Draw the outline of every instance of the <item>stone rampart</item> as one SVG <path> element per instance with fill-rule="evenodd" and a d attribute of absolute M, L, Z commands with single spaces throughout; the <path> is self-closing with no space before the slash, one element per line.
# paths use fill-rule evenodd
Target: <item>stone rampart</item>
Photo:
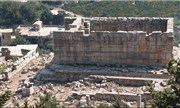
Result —
<path fill-rule="evenodd" d="M 126 64 L 166 64 L 172 58 L 173 40 L 173 18 L 161 19 L 139 19 L 141 20 L 134 19 L 130 19 L 123 21 L 127 28 L 123 28 L 122 21 L 118 23 L 115 27 L 117 20 L 109 20 L 107 19 L 97 23 L 100 19 L 93 20 L 94 22 L 91 21 L 90 25 L 90 33 L 85 35 L 84 30 L 80 30 L 74 31 L 67 30 L 59 32 L 53 32 L 54 40 L 54 52 L 55 56 L 54 59 L 55 63 L 60 64 L 69 64 L 73 63 L 86 64 Z M 117 29 L 113 29 L 113 27 L 116 28 Z M 134 26 L 138 24 L 138 26 Z"/>
<path fill-rule="evenodd" d="M 122 31 L 145 31 L 146 33 L 150 33 L 154 31 L 160 31 L 164 32 L 167 30 L 167 26 L 168 20 L 166 19 L 158 18 L 154 18 L 138 17 L 130 17 L 124 18 L 118 17 L 120 18 L 109 17 L 111 18 L 103 17 L 95 17 L 90 19 L 91 27 L 90 25 L 91 31 Z"/>

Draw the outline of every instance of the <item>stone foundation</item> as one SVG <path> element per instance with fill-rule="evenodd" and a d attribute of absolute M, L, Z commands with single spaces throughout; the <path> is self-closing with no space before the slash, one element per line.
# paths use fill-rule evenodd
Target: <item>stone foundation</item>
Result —
<path fill-rule="evenodd" d="M 104 93 L 96 93 L 95 98 L 96 96 L 96 100 L 103 101 L 101 100 L 111 101 L 109 102 L 116 101 L 118 99 L 132 101 L 137 101 L 138 96 L 137 95 L 137 94 L 124 93 L 120 93 L 114 92 L 115 93 L 111 92 L 106 92 Z M 146 98 L 147 99 L 151 99 L 150 95 L 146 93 L 142 94 L 141 93 L 142 99 Z"/>
<path fill-rule="evenodd" d="M 136 71 L 128 72 L 121 72 L 120 69 L 122 68 L 118 68 L 116 67 L 116 69 L 119 69 L 119 71 L 112 70 L 115 69 L 115 67 L 108 68 L 109 71 L 106 70 L 106 67 L 99 68 L 95 67 L 93 69 L 91 65 L 91 67 L 84 67 L 84 68 L 80 66 L 72 66 L 62 65 L 48 64 L 50 65 L 46 65 L 46 67 L 40 71 L 38 75 L 37 74 L 37 79 L 43 81 L 47 81 L 62 82 L 62 83 L 66 82 L 77 81 L 81 79 L 88 78 L 88 77 L 92 79 L 95 82 L 102 81 L 104 77 L 109 82 L 113 81 L 117 83 L 117 84 L 129 86 L 143 86 L 147 84 L 147 82 L 150 82 L 150 84 L 153 80 L 153 78 L 162 79 L 166 79 L 170 77 L 170 75 L 166 74 L 155 74 L 148 72 L 150 71 L 152 71 L 153 69 L 146 70 L 147 72 L 134 72 Z M 95 77 L 97 76 L 103 76 L 101 77 Z M 145 68 L 143 67 L 138 67 L 141 68 Z M 156 70 L 159 71 L 163 71 L 161 70 Z M 97 70 L 94 70 L 95 69 Z M 155 71 L 155 68 L 154 70 Z"/>

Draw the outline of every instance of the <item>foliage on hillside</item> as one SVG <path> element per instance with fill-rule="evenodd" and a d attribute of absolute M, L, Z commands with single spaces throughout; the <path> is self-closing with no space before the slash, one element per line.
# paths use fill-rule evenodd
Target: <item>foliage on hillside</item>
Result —
<path fill-rule="evenodd" d="M 176 1 L 136 1 L 111 1 L 95 2 L 90 1 L 92 2 L 85 1 L 87 2 L 80 2 L 77 4 L 74 3 L 65 5 L 63 8 L 70 11 L 74 12 L 78 14 L 82 14 L 83 16 L 90 17 L 130 17 L 160 17 L 173 16 L 177 16 L 178 19 L 180 19 L 180 2 Z"/>
<path fill-rule="evenodd" d="M 57 6 L 62 4 L 62 1 L 58 0 L 45 1 L 45 0 L 41 2 L 44 4 L 46 4 L 52 6 Z"/>
<path fill-rule="evenodd" d="M 64 17 L 66 16 L 65 12 L 61 12 L 57 15 L 53 15 L 50 11 L 46 10 L 48 11 L 44 11 L 41 15 L 41 16 L 40 20 L 43 21 L 43 24 L 52 25 L 52 24 L 55 25 L 63 25 L 64 23 Z"/>
<path fill-rule="evenodd" d="M 51 5 L 55 5 L 56 3 L 60 4 L 61 3 L 60 1 L 50 2 L 46 1 L 42 2 L 38 1 L 31 1 L 23 3 L 19 2 L 5 1 L 7 2 L 0 2 L 0 28 L 5 28 L 9 27 L 13 28 L 21 24 L 31 24 L 35 22 L 37 20 L 42 20 L 43 22 L 43 24 L 47 24 L 62 25 L 64 24 L 64 19 L 65 13 L 61 12 L 61 13 L 57 15 L 53 15 L 50 11 L 51 7 Z"/>
<path fill-rule="evenodd" d="M 6 1 L 8 2 L 0 2 L 0 28 L 5 27 L 12 27 L 16 25 L 23 24 L 32 24 L 33 22 L 39 18 L 40 18 L 41 14 L 44 10 L 48 10 L 48 7 L 40 2 L 28 2 L 24 3 L 18 2 Z"/>
<path fill-rule="evenodd" d="M 15 46 L 21 44 L 29 44 L 31 43 L 27 40 L 25 40 L 27 39 L 21 36 L 17 36 L 16 39 L 10 41 L 9 46 Z"/>
<path fill-rule="evenodd" d="M 179 104 L 180 100 L 180 60 L 171 60 L 169 63 L 167 68 L 169 72 L 172 76 L 168 81 L 167 86 L 168 84 L 167 89 L 166 87 L 164 91 L 155 91 L 152 86 L 149 90 L 153 99 L 151 103 L 152 107 L 155 108 L 153 107 L 160 108 L 168 108 L 179 107 L 180 103 Z"/>

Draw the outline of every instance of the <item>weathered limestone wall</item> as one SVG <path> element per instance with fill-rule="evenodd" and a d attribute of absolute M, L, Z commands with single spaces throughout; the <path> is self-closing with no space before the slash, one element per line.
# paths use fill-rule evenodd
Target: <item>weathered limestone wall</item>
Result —
<path fill-rule="evenodd" d="M 10 43 L 11 39 L 11 33 L 2 33 L 2 44 L 1 42 L 2 46 L 6 46 Z"/>
<path fill-rule="evenodd" d="M 125 18 L 102 18 L 93 18 L 82 20 L 84 19 L 76 18 L 77 19 L 71 18 L 67 19 L 67 23 L 65 23 L 70 25 L 66 27 L 68 28 L 72 23 L 75 27 L 76 23 L 77 25 L 75 30 L 74 28 L 67 30 L 53 33 L 54 38 L 54 52 L 55 56 L 54 59 L 55 63 L 60 64 L 80 63 L 85 64 L 119 64 L 123 63 L 130 64 L 166 64 L 172 58 L 173 40 L 173 18 L 148 18 L 129 18 L 131 19 Z M 81 29 L 84 23 L 89 21 L 90 30 L 88 34 L 85 33 L 85 29 Z"/>
<path fill-rule="evenodd" d="M 158 32 L 154 32 L 150 35 L 148 36 L 147 37 L 145 32 L 134 32 L 136 31 L 128 32 L 123 31 L 115 32 L 107 32 L 103 31 L 105 32 L 92 32 L 91 31 L 90 36 L 83 36 L 83 32 L 77 32 L 73 33 L 69 32 L 54 32 L 54 45 L 55 63 L 61 64 L 74 63 L 96 64 L 108 64 L 127 63 L 131 63 L 135 64 L 135 63 L 156 64 L 154 63 L 160 64 L 164 64 L 168 63 L 168 62 L 172 56 L 173 41 L 173 37 L 169 37 L 169 33 L 163 33 L 159 31 Z"/>
<path fill-rule="evenodd" d="M 65 21 L 64 19 L 65 23 L 64 21 L 65 26 L 64 24 L 66 30 L 69 30 L 70 28 L 69 24 L 72 24 L 74 20 L 75 22 L 76 18 L 71 17 L 73 18 L 68 17 L 68 19 L 67 17 Z"/>
<path fill-rule="evenodd" d="M 96 99 L 97 100 L 102 101 L 103 100 L 110 101 L 111 102 L 116 100 L 120 98 L 120 99 L 124 100 L 133 101 L 137 101 L 138 97 L 137 94 L 123 93 L 119 93 L 113 92 L 115 93 L 111 92 L 106 92 L 102 93 L 96 93 L 95 97 Z M 150 95 L 145 93 L 146 94 L 141 94 L 143 100 L 145 97 L 147 99 L 151 99 Z"/>
<path fill-rule="evenodd" d="M 148 18 L 123 18 L 125 17 L 115 18 L 98 17 L 96 18 L 97 17 L 90 19 L 91 23 L 91 31 L 144 31 L 148 33 L 151 33 L 153 31 L 160 31 L 165 32 L 167 29 L 167 19 Z"/>

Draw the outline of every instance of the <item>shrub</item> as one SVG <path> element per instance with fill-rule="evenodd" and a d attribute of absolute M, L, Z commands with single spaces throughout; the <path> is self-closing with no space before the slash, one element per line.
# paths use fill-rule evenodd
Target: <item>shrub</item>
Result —
<path fill-rule="evenodd" d="M 21 36 L 17 36 L 16 39 L 12 40 L 9 44 L 11 46 L 15 46 L 19 44 L 32 44 L 27 40 L 25 40 L 27 39 Z"/>

